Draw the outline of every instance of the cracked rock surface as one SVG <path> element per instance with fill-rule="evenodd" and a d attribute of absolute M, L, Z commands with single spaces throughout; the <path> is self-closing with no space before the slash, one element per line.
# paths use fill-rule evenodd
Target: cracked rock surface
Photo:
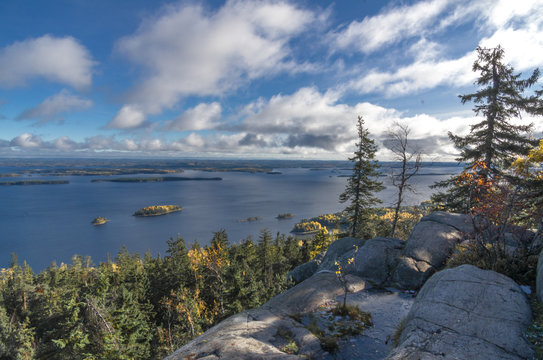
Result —
<path fill-rule="evenodd" d="M 425 284 L 418 295 L 409 313 L 401 336 L 399 345 L 387 360 L 412 359 L 532 359 L 533 352 L 523 333 L 531 322 L 531 310 L 525 295 L 517 284 L 509 278 L 495 272 L 482 270 L 470 265 L 463 265 L 453 269 L 444 270 L 432 276 Z"/>
<path fill-rule="evenodd" d="M 340 340 L 338 353 L 330 354 L 322 349 L 318 338 L 289 315 L 321 311 L 323 307 L 334 305 L 337 298 L 342 300 L 343 289 L 335 274 L 330 272 L 320 272 L 302 283 L 275 297 L 260 308 L 242 312 L 223 321 L 202 335 L 167 357 L 166 360 L 175 360 L 262 359 L 315 359 L 330 360 L 351 359 L 359 357 L 370 360 L 384 358 L 391 348 L 390 338 L 401 319 L 406 316 L 413 301 L 412 296 L 398 291 L 366 290 L 364 281 L 354 276 L 348 276 L 351 291 L 348 295 L 348 304 L 358 305 L 360 309 L 371 313 L 374 325 L 359 335 Z M 284 351 L 285 339 L 280 336 L 288 332 L 298 345 L 299 350 L 298 354 L 289 354 Z"/>

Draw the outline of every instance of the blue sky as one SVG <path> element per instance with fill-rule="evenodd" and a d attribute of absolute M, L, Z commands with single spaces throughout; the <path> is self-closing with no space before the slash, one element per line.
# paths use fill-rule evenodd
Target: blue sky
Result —
<path fill-rule="evenodd" d="M 472 92 L 476 74 L 471 71 L 477 46 L 493 47 L 499 44 L 505 49 L 507 62 L 527 76 L 535 67 L 543 67 L 543 0 L 529 0 L 323 1 L 219 1 L 69 0 L 33 1 L 3 0 L 0 4 L 0 156 L 118 156 L 284 158 L 345 159 L 352 151 L 356 139 L 355 122 L 360 114 L 379 146 L 378 158 L 385 160 L 391 156 L 381 142 L 395 121 L 410 126 L 412 140 L 434 160 L 451 160 L 456 155 L 446 133 L 465 134 L 476 120 L 471 104 L 461 105 L 457 95 Z M 542 119 L 524 116 L 521 122 L 534 122 L 536 138 L 543 133 Z"/>

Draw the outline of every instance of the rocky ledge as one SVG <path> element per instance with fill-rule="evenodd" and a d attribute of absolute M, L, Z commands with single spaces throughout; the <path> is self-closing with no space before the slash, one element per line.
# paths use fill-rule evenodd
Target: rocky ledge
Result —
<path fill-rule="evenodd" d="M 416 226 L 406 242 L 390 238 L 378 238 L 365 241 L 353 238 L 344 238 L 333 243 L 326 253 L 319 255 L 312 261 L 293 270 L 290 275 L 297 285 L 272 299 L 259 308 L 242 312 L 225 320 L 169 356 L 167 360 L 196 359 L 206 360 L 227 359 L 391 359 L 530 359 L 534 354 L 523 334 L 531 319 L 531 310 L 525 295 L 516 283 L 503 275 L 466 265 L 451 269 L 441 270 L 457 244 L 466 239 L 473 230 L 473 221 L 469 216 L 443 213 L 436 213 L 423 218 Z M 310 326 L 304 319 L 322 316 L 344 298 L 344 287 L 336 275 L 336 261 L 342 264 L 348 286 L 347 303 L 371 314 L 373 324 L 361 332 L 338 338 L 334 348 L 324 346 L 320 330 Z"/>

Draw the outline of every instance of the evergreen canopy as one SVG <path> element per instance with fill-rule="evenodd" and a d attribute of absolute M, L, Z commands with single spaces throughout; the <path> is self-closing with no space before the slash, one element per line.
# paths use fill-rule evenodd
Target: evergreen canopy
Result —
<path fill-rule="evenodd" d="M 495 48 L 477 48 L 478 57 L 473 66 L 473 71 L 478 72 L 479 76 L 475 83 L 479 88 L 475 93 L 460 95 L 461 103 L 472 102 L 476 105 L 472 108 L 476 114 L 483 117 L 481 121 L 471 126 L 469 134 L 462 136 L 449 133 L 449 137 L 461 154 L 456 160 L 465 163 L 465 170 L 473 169 L 478 177 L 486 181 L 502 174 L 512 163 L 519 156 L 527 155 L 529 151 L 537 142 L 529 137 L 533 124 L 523 125 L 515 125 L 510 120 L 521 118 L 523 112 L 530 113 L 537 113 L 535 104 L 540 101 L 538 92 L 531 95 L 525 95 L 526 91 L 538 81 L 540 74 L 538 69 L 534 70 L 530 77 L 522 79 L 520 73 L 515 73 L 513 67 L 503 62 L 504 52 L 500 45 Z M 433 202 L 441 203 L 444 208 L 455 211 L 467 211 L 471 202 L 471 190 L 462 184 L 458 176 L 435 184 L 433 187 L 448 188 L 447 192 L 435 194 L 432 198 Z"/>
<path fill-rule="evenodd" d="M 375 205 L 382 202 L 373 194 L 383 189 L 382 183 L 377 180 L 379 174 L 376 170 L 380 167 L 375 159 L 375 155 L 377 148 L 373 141 L 369 136 L 369 132 L 364 126 L 364 119 L 359 115 L 357 125 L 359 141 L 356 145 L 356 150 L 353 157 L 348 159 L 354 162 L 353 173 L 348 180 L 345 191 L 340 196 L 340 202 L 348 202 L 350 203 L 345 210 L 351 225 L 351 236 L 360 236 L 364 238 L 368 238 L 372 235 L 369 230 L 370 216 Z"/>

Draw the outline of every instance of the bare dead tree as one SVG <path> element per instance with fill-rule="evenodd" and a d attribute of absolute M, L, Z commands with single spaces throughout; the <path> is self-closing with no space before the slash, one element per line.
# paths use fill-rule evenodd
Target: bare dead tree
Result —
<path fill-rule="evenodd" d="M 387 130 L 384 142 L 384 146 L 394 153 L 394 160 L 401 163 L 401 168 L 399 173 L 392 172 L 391 177 L 393 186 L 398 189 L 398 196 L 394 204 L 395 208 L 394 218 L 392 224 L 392 228 L 390 236 L 394 237 L 399 216 L 400 209 L 407 191 L 415 192 L 414 188 L 409 182 L 412 177 L 417 174 L 422 166 L 422 154 L 421 150 L 409 144 L 409 139 L 410 129 L 408 125 L 395 122 L 391 128 Z"/>

